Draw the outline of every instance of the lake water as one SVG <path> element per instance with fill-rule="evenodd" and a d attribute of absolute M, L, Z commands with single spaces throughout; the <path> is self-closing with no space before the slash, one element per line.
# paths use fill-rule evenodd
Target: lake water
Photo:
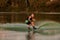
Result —
<path fill-rule="evenodd" d="M 4 30 L 0 30 L 0 40 L 60 40 L 60 34 L 56 35 L 43 35 L 36 33 L 32 32 L 34 31 L 26 32 L 22 32 L 10 31 Z"/>

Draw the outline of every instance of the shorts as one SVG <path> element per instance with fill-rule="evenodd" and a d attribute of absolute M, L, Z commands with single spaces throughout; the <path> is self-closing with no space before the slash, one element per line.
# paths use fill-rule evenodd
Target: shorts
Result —
<path fill-rule="evenodd" d="M 32 23 L 28 20 L 27 20 L 24 22 L 28 25 Z"/>

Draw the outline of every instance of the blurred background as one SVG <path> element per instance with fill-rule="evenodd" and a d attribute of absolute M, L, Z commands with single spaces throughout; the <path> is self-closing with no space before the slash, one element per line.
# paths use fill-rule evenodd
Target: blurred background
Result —
<path fill-rule="evenodd" d="M 36 19 L 39 20 L 52 20 L 60 22 L 60 12 L 59 14 L 60 10 L 60 4 L 59 0 L 0 0 L 0 23 L 17 23 L 15 22 L 21 23 L 19 22 L 24 22 L 25 18 L 31 13 L 35 13 Z"/>
<path fill-rule="evenodd" d="M 60 22 L 60 12 L 59 14 L 60 10 L 60 4 L 59 0 L 0 0 L 0 23 L 17 23 L 24 22 L 27 16 L 31 13 L 35 13 L 35 18 L 36 16 L 37 21 L 40 20 L 51 20 L 55 21 Z"/>
<path fill-rule="evenodd" d="M 0 12 L 17 12 L 26 11 L 24 12 L 28 11 L 31 12 L 32 11 L 45 12 L 60 12 L 60 1 L 58 0 L 0 0 Z"/>

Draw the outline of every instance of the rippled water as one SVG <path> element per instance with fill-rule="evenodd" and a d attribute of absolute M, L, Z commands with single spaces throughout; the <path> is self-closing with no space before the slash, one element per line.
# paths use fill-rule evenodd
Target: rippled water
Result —
<path fill-rule="evenodd" d="M 0 30 L 0 40 L 60 40 L 60 34 L 56 35 L 43 35 L 36 33 L 32 32 L 34 31 L 26 32 L 20 32 L 12 31 Z"/>

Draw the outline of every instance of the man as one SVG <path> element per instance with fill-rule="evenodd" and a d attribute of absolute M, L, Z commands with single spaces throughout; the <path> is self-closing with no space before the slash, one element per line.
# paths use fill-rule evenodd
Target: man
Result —
<path fill-rule="evenodd" d="M 31 25 L 32 26 L 34 30 L 35 28 L 36 30 L 35 25 L 35 20 L 33 12 L 31 15 L 27 17 L 26 22 L 27 26 L 28 24 L 28 28 L 29 30 Z"/>

